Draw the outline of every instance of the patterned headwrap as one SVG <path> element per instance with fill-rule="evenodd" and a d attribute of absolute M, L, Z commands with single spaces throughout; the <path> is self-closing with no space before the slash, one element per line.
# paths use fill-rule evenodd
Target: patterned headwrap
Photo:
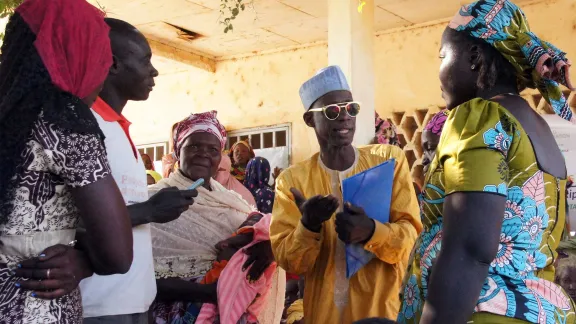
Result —
<path fill-rule="evenodd" d="M 180 148 L 188 136 L 194 133 L 201 132 L 209 133 L 217 137 L 220 141 L 222 150 L 224 149 L 227 140 L 227 136 L 225 128 L 218 120 L 216 111 L 211 111 L 197 114 L 192 114 L 188 117 L 180 122 L 178 124 L 174 133 L 174 152 L 177 160 L 180 160 Z"/>
<path fill-rule="evenodd" d="M 528 87 L 538 89 L 542 95 L 551 106 L 557 115 L 571 122 L 576 122 L 569 107 L 566 99 L 563 95 L 559 86 L 561 84 L 573 90 L 569 77 L 570 62 L 565 58 L 566 54 L 551 44 L 540 39 L 531 31 L 525 16 L 521 9 L 508 0 L 481 0 L 463 7 L 450 23 L 449 27 L 457 31 L 462 31 L 473 37 L 481 39 L 494 47 L 515 67 L 519 78 Z"/>
<path fill-rule="evenodd" d="M 398 139 L 396 127 L 391 123 L 387 120 L 384 120 L 379 117 L 378 113 L 375 112 L 375 118 L 376 136 L 378 144 L 387 144 L 391 145 L 400 146 L 399 140 Z"/>
<path fill-rule="evenodd" d="M 427 124 L 424 129 L 426 131 L 430 131 L 434 134 L 440 136 L 442 132 L 443 127 L 447 119 L 448 115 L 448 110 L 444 109 L 433 116 L 429 122 Z"/>

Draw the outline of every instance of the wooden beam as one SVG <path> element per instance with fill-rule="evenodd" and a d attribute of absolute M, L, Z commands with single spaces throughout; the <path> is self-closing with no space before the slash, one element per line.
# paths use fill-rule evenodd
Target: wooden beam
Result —
<path fill-rule="evenodd" d="M 162 43 L 152 39 L 148 39 L 148 41 L 154 54 L 173 60 L 186 64 L 190 65 L 203 70 L 214 73 L 216 69 L 216 63 L 213 59 L 191 52 L 184 50 L 168 45 Z"/>

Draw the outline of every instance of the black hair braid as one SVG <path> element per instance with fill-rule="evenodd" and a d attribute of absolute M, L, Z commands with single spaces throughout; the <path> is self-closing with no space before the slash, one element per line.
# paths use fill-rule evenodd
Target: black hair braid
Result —
<path fill-rule="evenodd" d="M 96 120 L 89 108 L 79 98 L 58 89 L 52 84 L 50 76 L 41 59 L 34 45 L 36 36 L 17 12 L 10 19 L 7 25 L 4 41 L 1 49 L 0 64 L 0 216 L 0 224 L 6 223 L 13 206 L 15 177 L 22 165 L 23 153 L 34 124 L 42 111 L 46 120 L 62 128 L 66 131 L 99 135 L 103 141 L 104 137 L 99 127 Z"/>
<path fill-rule="evenodd" d="M 473 45 L 478 49 L 480 68 L 478 72 L 477 86 L 481 89 L 487 90 L 492 88 L 499 84 L 511 84 L 516 83 L 519 91 L 524 89 L 525 85 L 521 84 L 516 70 L 512 64 L 495 48 L 483 40 L 471 36 L 463 32 L 456 31 L 449 28 L 451 35 L 458 44 L 471 48 Z"/>
<path fill-rule="evenodd" d="M 496 49 L 482 40 L 474 39 L 479 47 L 481 55 L 480 56 L 481 61 L 478 80 L 477 83 L 478 87 L 482 89 L 490 89 L 499 84 L 518 83 L 517 71 L 509 61 Z"/>

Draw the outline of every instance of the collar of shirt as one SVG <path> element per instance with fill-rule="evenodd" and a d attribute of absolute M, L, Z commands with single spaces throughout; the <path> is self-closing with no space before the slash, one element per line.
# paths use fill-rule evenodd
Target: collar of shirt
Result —
<path fill-rule="evenodd" d="M 108 122 L 118 122 L 121 127 L 126 135 L 132 147 L 133 152 L 136 159 L 138 159 L 138 151 L 130 137 L 129 128 L 131 124 L 123 115 L 119 114 L 103 100 L 99 96 L 94 103 L 92 109 L 101 117 Z"/>

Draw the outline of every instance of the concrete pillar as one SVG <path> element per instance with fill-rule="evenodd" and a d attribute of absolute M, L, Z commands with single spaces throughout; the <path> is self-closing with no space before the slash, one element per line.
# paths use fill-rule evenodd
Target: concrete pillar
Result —
<path fill-rule="evenodd" d="M 364 145 L 370 143 L 375 135 L 375 126 L 374 122 L 375 106 L 374 29 L 374 0 L 365 0 L 362 12 L 358 12 L 359 0 L 328 0 L 328 44 L 329 64 L 340 66 L 347 78 L 355 100 L 361 103 L 361 111 L 357 119 L 357 124 L 354 145 Z"/>

